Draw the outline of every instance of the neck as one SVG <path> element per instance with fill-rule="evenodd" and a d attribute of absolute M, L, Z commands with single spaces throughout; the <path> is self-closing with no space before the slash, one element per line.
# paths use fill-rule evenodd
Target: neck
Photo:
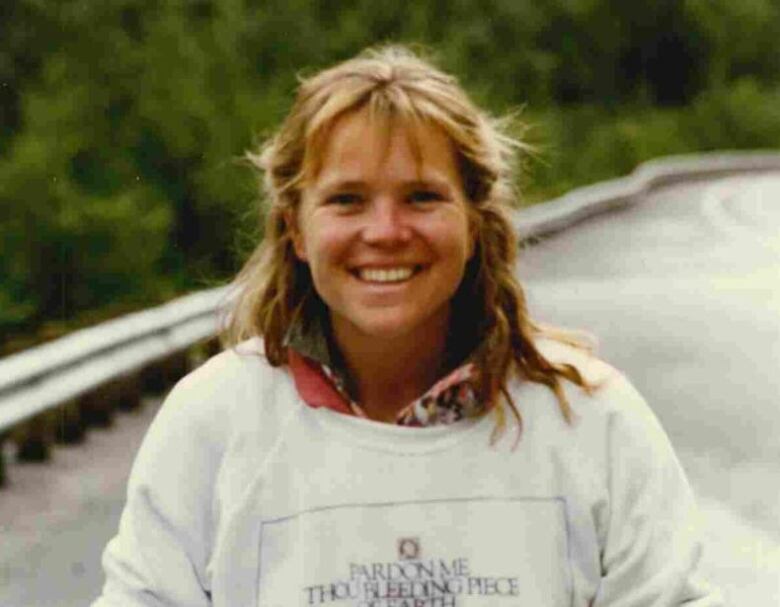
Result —
<path fill-rule="evenodd" d="M 347 330 L 343 327 L 334 326 L 334 337 L 353 382 L 357 400 L 370 419 L 379 421 L 392 422 L 401 409 L 420 396 L 440 378 L 445 351 L 447 323 L 442 327 L 431 322 L 432 327 L 426 327 L 424 336 L 417 332 L 412 335 L 389 339 L 381 339 Z"/>

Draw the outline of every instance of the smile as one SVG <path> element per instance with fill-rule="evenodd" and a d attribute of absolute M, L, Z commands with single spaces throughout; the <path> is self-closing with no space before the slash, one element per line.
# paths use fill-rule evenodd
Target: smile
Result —
<path fill-rule="evenodd" d="M 402 266 L 404 267 L 386 268 L 364 268 L 360 269 L 356 272 L 357 276 L 361 281 L 377 283 L 396 283 L 405 281 L 412 277 L 420 267 L 416 266 Z"/>

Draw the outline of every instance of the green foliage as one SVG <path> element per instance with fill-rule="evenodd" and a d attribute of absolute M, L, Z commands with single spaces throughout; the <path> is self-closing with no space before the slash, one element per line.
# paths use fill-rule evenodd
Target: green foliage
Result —
<path fill-rule="evenodd" d="M 479 102 L 499 112 L 521 106 L 539 155 L 531 163 L 526 200 L 540 200 L 575 186 L 625 173 L 642 161 L 659 155 L 722 148 L 778 147 L 780 140 L 780 7 L 775 0 L 667 0 L 633 4 L 617 0 L 428 0 L 407 4 L 342 0 L 337 6 L 322 0 L 121 0 L 111 2 L 6 0 L 0 14 L 0 344 L 9 332 L 30 330 L 54 318 L 69 322 L 100 310 L 147 304 L 178 290 L 227 278 L 239 267 L 243 255 L 235 234 L 257 236 L 255 177 L 236 160 L 274 128 L 289 106 L 297 76 L 353 55 L 368 45 L 391 41 L 425 45 L 445 68 L 457 74 Z"/>
<path fill-rule="evenodd" d="M 780 86 L 765 90 L 753 78 L 744 78 L 726 87 L 722 87 L 707 91 L 697 98 L 690 109 L 685 126 L 687 136 L 697 144 L 695 148 L 703 150 L 769 148 L 780 148 Z"/>
<path fill-rule="evenodd" d="M 167 234 L 171 221 L 170 209 L 166 200 L 142 185 L 129 186 L 115 195 L 97 197 L 83 193 L 67 175 L 67 167 L 56 165 L 56 148 L 46 146 L 41 138 L 25 138 L 17 142 L 13 155 L 17 162 L 0 165 L 0 213 L 4 228 L 0 234 L 0 273 L 3 297 L 14 304 L 0 308 L 0 327 L 39 321 L 51 318 L 70 318 L 80 311 L 108 305 L 123 299 L 150 300 L 160 293 L 151 292 L 159 272 L 158 262 L 167 245 Z"/>
<path fill-rule="evenodd" d="M 683 12 L 695 26 L 695 39 L 703 50 L 702 57 L 703 62 L 699 69 L 708 87 L 724 86 L 733 79 L 751 75 L 763 81 L 776 81 L 780 64 L 780 47 L 776 44 L 780 33 L 780 6 L 776 0 L 741 0 L 737 2 L 726 0 L 683 0 L 682 5 Z"/>
<path fill-rule="evenodd" d="M 539 149 L 540 162 L 533 163 L 530 198 L 534 201 L 557 196 L 576 186 L 606 179 L 629 173 L 640 163 L 655 157 L 688 152 L 694 149 L 680 127 L 685 120 L 681 110 L 662 108 L 622 108 L 619 112 L 590 105 L 560 110 L 549 111 L 533 119 L 539 126 L 533 130 L 535 144 Z"/>

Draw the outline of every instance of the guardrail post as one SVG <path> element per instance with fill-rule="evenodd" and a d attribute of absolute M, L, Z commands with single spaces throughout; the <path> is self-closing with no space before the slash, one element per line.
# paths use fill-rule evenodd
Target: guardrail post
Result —
<path fill-rule="evenodd" d="M 163 372 L 158 363 L 153 363 L 146 366 L 141 373 L 142 391 L 156 395 L 163 393 L 165 389 L 165 380 Z"/>
<path fill-rule="evenodd" d="M 56 412 L 48 411 L 35 416 L 19 428 L 16 434 L 17 456 L 18 461 L 35 462 L 45 462 L 51 458 L 51 446 L 54 441 L 54 433 Z"/>
<path fill-rule="evenodd" d="M 140 408 L 142 401 L 142 385 L 140 373 L 131 373 L 124 376 L 118 380 L 119 386 L 119 392 L 117 405 L 120 410 L 125 411 L 131 411 Z"/>
<path fill-rule="evenodd" d="M 189 372 L 190 368 L 188 354 L 186 350 L 181 350 L 183 351 L 176 352 L 167 357 L 163 362 L 167 382 L 169 386 L 175 383 Z"/>
<path fill-rule="evenodd" d="M 57 415 L 56 438 L 57 442 L 68 444 L 76 444 L 84 441 L 86 434 L 86 429 L 82 415 L 81 405 L 78 399 L 73 399 L 60 406 L 57 411 Z"/>
<path fill-rule="evenodd" d="M 143 390 L 157 395 L 162 394 L 168 390 L 171 386 L 188 372 L 189 368 L 187 352 L 183 351 L 170 355 L 147 366 L 142 372 L 141 382 L 143 386 Z"/>
<path fill-rule="evenodd" d="M 119 392 L 116 381 L 112 381 L 97 387 L 81 397 L 81 406 L 82 418 L 87 425 L 105 428 L 113 426 L 115 408 L 116 408 Z"/>
<path fill-rule="evenodd" d="M 218 354 L 222 351 L 222 346 L 218 337 L 213 337 L 206 341 L 204 346 L 206 353 L 207 358 L 213 357 Z"/>

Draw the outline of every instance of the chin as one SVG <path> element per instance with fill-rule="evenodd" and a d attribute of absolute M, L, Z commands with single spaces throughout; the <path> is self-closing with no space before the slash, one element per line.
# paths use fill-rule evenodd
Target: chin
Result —
<path fill-rule="evenodd" d="M 445 326 L 447 316 L 441 317 L 437 313 L 431 314 L 421 314 L 419 310 L 404 310 L 388 307 L 372 310 L 363 310 L 361 314 L 354 313 L 347 315 L 335 315 L 331 317 L 335 325 L 340 323 L 342 328 L 341 335 L 348 338 L 350 334 L 356 337 L 373 339 L 377 340 L 377 348 L 381 348 L 384 342 L 393 342 L 411 340 L 420 342 L 421 347 L 425 347 L 422 342 L 427 342 Z M 447 313 L 444 309 L 440 313 Z"/>
<path fill-rule="evenodd" d="M 413 319 L 405 318 L 394 318 L 385 311 L 377 318 L 370 318 L 356 319 L 350 323 L 356 331 L 364 336 L 384 340 L 392 340 L 404 338 L 414 337 L 415 333 L 422 332 L 422 328 L 421 323 L 417 322 Z"/>

